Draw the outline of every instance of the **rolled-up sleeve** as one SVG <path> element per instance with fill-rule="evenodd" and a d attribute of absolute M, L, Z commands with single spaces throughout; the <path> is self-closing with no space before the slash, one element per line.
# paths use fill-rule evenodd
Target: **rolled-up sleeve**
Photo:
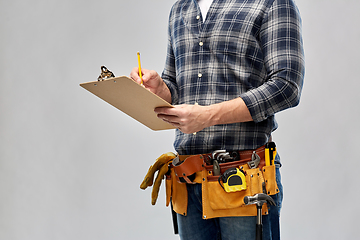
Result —
<path fill-rule="evenodd" d="M 171 36 L 170 31 L 172 11 L 170 14 L 168 36 L 167 53 L 166 57 L 165 66 L 161 76 L 165 83 L 168 87 L 171 93 L 171 98 L 173 106 L 174 105 L 178 104 L 179 99 L 178 96 L 178 89 L 176 81 L 176 76 L 175 59 L 171 42 Z"/>
<path fill-rule="evenodd" d="M 301 20 L 299 12 L 296 6 L 292 0 L 275 0 L 263 19 L 262 26 L 259 33 L 259 42 L 263 51 L 265 67 L 267 72 L 267 78 L 263 84 L 240 95 L 247 106 L 252 116 L 254 122 L 260 122 L 280 111 L 296 106 L 299 104 L 304 77 L 305 69 L 303 45 L 301 31 Z"/>
<path fill-rule="evenodd" d="M 171 93 L 171 98 L 173 106 L 174 105 L 178 104 L 178 89 L 176 81 L 176 74 L 174 61 L 175 61 L 172 51 L 171 45 L 169 40 L 166 60 L 165 67 L 163 71 L 161 76 L 165 83 L 168 87 Z"/>

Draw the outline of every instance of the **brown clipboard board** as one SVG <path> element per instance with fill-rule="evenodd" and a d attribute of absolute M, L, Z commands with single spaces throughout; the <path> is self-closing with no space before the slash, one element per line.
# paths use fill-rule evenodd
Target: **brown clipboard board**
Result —
<path fill-rule="evenodd" d="M 121 76 L 119 77 L 111 78 L 101 81 L 97 81 L 82 83 L 79 85 L 100 98 L 133 118 L 151 129 L 157 131 L 159 130 L 174 129 L 175 127 L 158 118 L 154 110 L 157 107 L 173 107 L 173 106 L 160 97 L 156 95 L 126 76 Z"/>

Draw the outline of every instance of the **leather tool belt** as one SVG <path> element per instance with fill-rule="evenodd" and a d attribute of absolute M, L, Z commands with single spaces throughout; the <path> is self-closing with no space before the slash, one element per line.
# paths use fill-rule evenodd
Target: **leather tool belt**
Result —
<path fill-rule="evenodd" d="M 277 185 L 275 175 L 275 165 L 265 166 L 265 147 L 263 146 L 254 150 L 228 152 L 223 150 L 215 151 L 210 154 L 186 155 L 179 155 L 175 158 L 170 166 L 170 170 L 166 178 L 166 200 L 167 207 L 171 200 L 174 211 L 185 216 L 187 213 L 187 189 L 186 184 L 194 184 L 198 183 L 202 184 L 203 214 L 203 218 L 206 219 L 217 217 L 240 216 L 257 216 L 257 210 L 255 205 L 247 205 L 243 202 L 244 196 L 252 196 L 258 193 L 266 193 L 269 195 L 273 195 L 279 192 Z M 231 168 L 241 169 L 245 174 L 247 186 L 246 190 L 234 192 L 225 192 L 223 188 L 218 181 L 219 177 Z M 263 205 L 263 214 L 267 214 L 267 205 Z"/>
<path fill-rule="evenodd" d="M 214 163 L 214 159 L 219 164 L 220 174 L 223 174 L 227 169 L 240 166 L 238 165 L 248 164 L 249 166 L 258 167 L 262 168 L 265 164 L 265 147 L 263 146 L 255 150 L 235 151 L 230 152 L 222 151 L 216 151 L 211 154 L 185 155 L 178 155 L 176 159 L 173 160 L 173 164 L 172 166 L 179 182 L 185 182 L 189 184 L 197 183 L 195 180 L 196 176 L 195 173 L 205 169 L 213 175 Z M 252 164 L 252 157 L 255 152 L 260 159 L 260 162 Z M 215 179 L 209 176 L 208 178 L 210 181 Z M 217 181 L 218 176 L 214 176 Z"/>

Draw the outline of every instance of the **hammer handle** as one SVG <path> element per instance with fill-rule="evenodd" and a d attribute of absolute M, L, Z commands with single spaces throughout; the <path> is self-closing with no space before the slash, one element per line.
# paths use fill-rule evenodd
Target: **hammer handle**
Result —
<path fill-rule="evenodd" d="M 256 240 L 262 240 L 262 232 L 263 234 L 262 224 L 256 224 Z"/>

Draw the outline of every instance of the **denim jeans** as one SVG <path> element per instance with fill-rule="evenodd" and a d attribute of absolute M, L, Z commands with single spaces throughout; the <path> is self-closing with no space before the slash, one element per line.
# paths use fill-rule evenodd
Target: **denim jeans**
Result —
<path fill-rule="evenodd" d="M 202 197 L 201 184 L 187 184 L 188 196 L 188 212 L 187 216 L 177 214 L 179 233 L 181 240 L 256 240 L 256 216 L 252 217 L 225 217 L 210 219 L 202 219 Z M 283 191 L 281 183 L 280 166 L 279 161 L 276 165 L 276 178 L 279 189 L 279 193 L 271 196 L 274 200 L 277 206 L 269 206 L 269 214 L 262 217 L 263 223 L 263 240 L 276 240 L 280 239 L 280 233 L 279 218 L 283 195 Z M 279 160 L 278 155 L 276 160 Z"/>

